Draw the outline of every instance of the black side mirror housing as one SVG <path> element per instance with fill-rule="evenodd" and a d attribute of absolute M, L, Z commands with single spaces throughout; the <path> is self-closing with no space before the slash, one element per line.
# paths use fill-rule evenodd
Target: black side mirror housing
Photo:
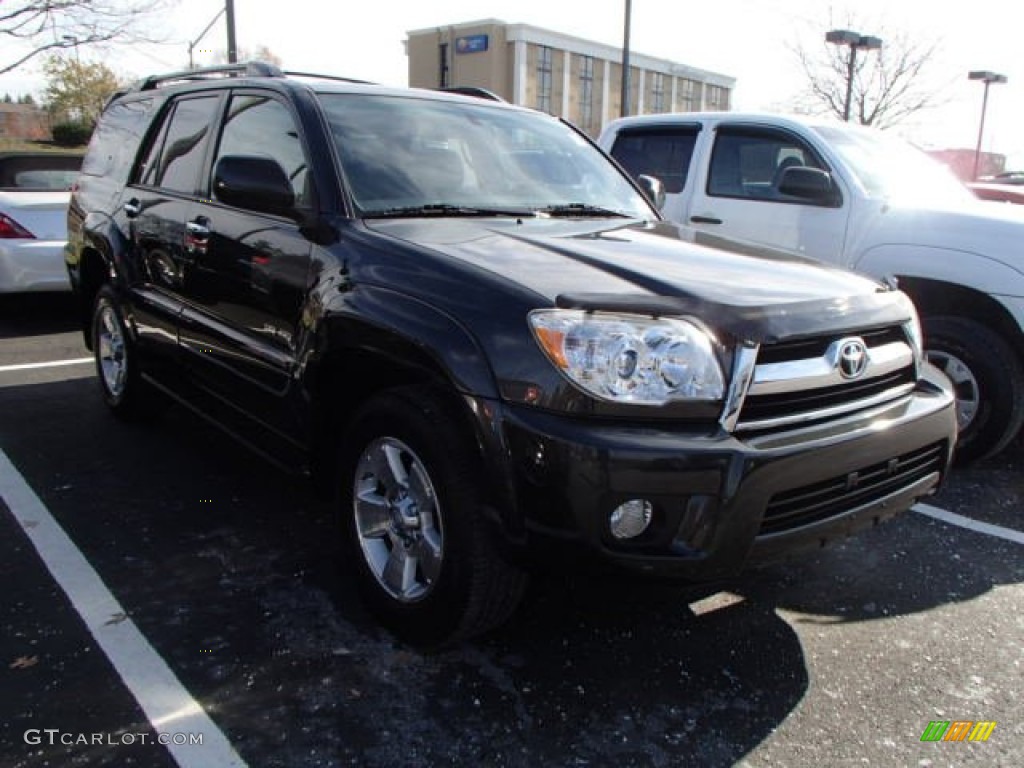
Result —
<path fill-rule="evenodd" d="M 643 193 L 654 206 L 660 211 L 663 209 L 666 199 L 666 195 L 663 183 L 656 177 L 644 174 L 637 175 L 636 180 Z"/>
<path fill-rule="evenodd" d="M 289 179 L 280 164 L 271 158 L 241 155 L 226 155 L 217 162 L 213 176 L 213 194 L 216 199 L 229 205 L 254 211 L 285 216 L 293 216 L 295 212 L 295 196 Z"/>
<path fill-rule="evenodd" d="M 778 188 L 779 193 L 800 199 L 812 204 L 830 207 L 838 207 L 841 203 L 840 197 L 829 173 L 820 169 L 804 166 L 795 166 L 784 170 Z"/>

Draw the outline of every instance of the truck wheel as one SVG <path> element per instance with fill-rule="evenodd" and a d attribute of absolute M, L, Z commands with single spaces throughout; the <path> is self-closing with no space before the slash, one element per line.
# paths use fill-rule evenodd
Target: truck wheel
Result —
<path fill-rule="evenodd" d="M 95 300 L 91 325 L 92 343 L 101 393 L 106 404 L 117 417 L 128 420 L 152 416 L 158 409 L 158 395 L 141 377 L 134 345 L 130 336 L 121 305 L 113 288 L 108 284 L 100 288 Z"/>
<path fill-rule="evenodd" d="M 1015 437 L 1024 421 L 1024 371 L 1015 351 L 997 334 L 972 319 L 952 316 L 924 317 L 925 352 L 927 359 L 951 379 L 956 393 L 959 434 L 956 455 L 959 462 L 964 463 L 987 457 L 999 452 Z"/>
<path fill-rule="evenodd" d="M 362 408 L 345 434 L 341 456 L 340 518 L 347 558 L 364 602 L 379 621 L 401 638 L 416 645 L 437 646 L 482 633 L 509 618 L 525 589 L 525 575 L 500 557 L 481 508 L 482 494 L 470 444 L 454 426 L 455 417 L 439 398 L 401 389 L 375 397 Z"/>

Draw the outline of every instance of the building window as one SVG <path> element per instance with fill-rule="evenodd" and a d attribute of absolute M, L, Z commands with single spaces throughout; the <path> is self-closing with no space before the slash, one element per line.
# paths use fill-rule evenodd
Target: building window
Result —
<path fill-rule="evenodd" d="M 652 113 L 660 113 L 665 112 L 665 98 L 664 77 L 663 73 L 652 72 L 652 88 L 651 93 L 652 97 L 651 110 Z"/>
<path fill-rule="evenodd" d="M 724 111 L 729 109 L 729 93 L 728 89 L 717 86 L 707 85 L 707 110 Z"/>
<path fill-rule="evenodd" d="M 538 97 L 537 108 L 542 111 L 550 113 L 552 109 L 551 101 L 552 97 L 552 64 L 553 52 L 551 48 L 546 46 L 539 46 L 538 51 L 538 64 L 537 73 Z"/>
<path fill-rule="evenodd" d="M 443 43 L 439 45 L 439 87 L 444 88 L 449 87 L 450 83 L 449 78 L 448 51 L 449 47 L 448 43 Z"/>
<path fill-rule="evenodd" d="M 586 131 L 592 130 L 593 115 L 594 58 L 589 56 L 583 56 L 581 61 L 580 78 L 580 120 L 582 128 Z"/>
<path fill-rule="evenodd" d="M 681 101 L 682 111 L 699 111 L 700 107 L 700 84 L 696 81 L 688 79 L 682 79 L 680 82 Z"/>

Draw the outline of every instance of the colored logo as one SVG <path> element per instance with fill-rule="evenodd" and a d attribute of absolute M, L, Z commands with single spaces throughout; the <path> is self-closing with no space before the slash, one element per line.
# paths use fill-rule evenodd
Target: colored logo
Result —
<path fill-rule="evenodd" d="M 954 741 L 987 741 L 996 726 L 996 721 L 930 721 L 920 738 L 921 742 Z"/>

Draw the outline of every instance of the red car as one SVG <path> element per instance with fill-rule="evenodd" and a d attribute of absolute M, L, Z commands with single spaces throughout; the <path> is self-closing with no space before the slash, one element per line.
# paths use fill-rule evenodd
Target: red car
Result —
<path fill-rule="evenodd" d="M 972 182 L 966 184 L 976 196 L 984 200 L 997 201 L 1020 204 L 1024 204 L 1024 185 L 1003 183 L 985 182 Z"/>

